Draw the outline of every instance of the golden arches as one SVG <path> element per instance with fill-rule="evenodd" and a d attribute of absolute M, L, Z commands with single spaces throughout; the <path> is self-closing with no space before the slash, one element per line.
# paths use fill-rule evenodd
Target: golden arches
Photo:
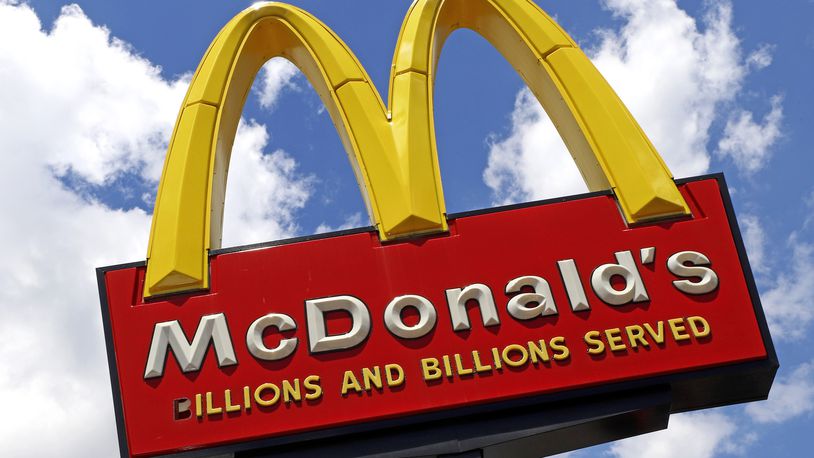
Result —
<path fill-rule="evenodd" d="M 158 192 L 150 238 L 144 296 L 208 288 L 208 250 L 219 247 L 227 172 L 232 144 L 245 98 L 257 71 L 268 59 L 279 56 L 289 59 L 304 72 L 328 109 L 352 164 L 372 218 L 383 240 L 446 229 L 445 211 L 434 135 L 432 87 L 436 62 L 445 38 L 457 27 L 471 28 L 485 37 L 511 62 L 550 114 L 591 189 L 614 189 L 628 222 L 637 222 L 656 217 L 687 213 L 687 208 L 662 160 L 614 92 L 575 44 L 542 10 L 528 0 L 416 0 L 405 18 L 394 57 L 388 112 L 366 72 L 346 45 L 326 26 L 302 9 L 279 3 L 257 4 L 238 14 L 219 32 L 196 71 L 174 129 Z"/>
<path fill-rule="evenodd" d="M 438 56 L 448 35 L 457 28 L 468 28 L 480 34 L 496 47 L 523 78 L 550 116 L 565 142 L 590 190 L 614 189 L 627 221 L 639 222 L 661 216 L 686 213 L 687 208 L 673 182 L 669 171 L 654 148 L 619 98 L 586 56 L 560 27 L 530 0 L 419 0 L 414 3 L 404 22 L 394 58 L 391 91 L 393 105 L 409 91 L 400 87 L 407 78 L 420 78 L 427 82 L 426 98 L 429 129 L 433 129 L 432 88 Z"/>

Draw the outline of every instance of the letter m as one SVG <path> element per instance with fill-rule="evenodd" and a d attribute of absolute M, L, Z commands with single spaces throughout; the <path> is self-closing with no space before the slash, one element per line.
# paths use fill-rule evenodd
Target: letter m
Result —
<path fill-rule="evenodd" d="M 237 363 L 224 313 L 202 316 L 192 341 L 189 343 L 178 320 L 158 323 L 155 325 L 151 344 L 144 376 L 145 379 L 161 377 L 163 373 L 168 349 L 172 351 L 182 371 L 186 373 L 199 370 L 211 341 L 220 367 L 233 365 Z"/>

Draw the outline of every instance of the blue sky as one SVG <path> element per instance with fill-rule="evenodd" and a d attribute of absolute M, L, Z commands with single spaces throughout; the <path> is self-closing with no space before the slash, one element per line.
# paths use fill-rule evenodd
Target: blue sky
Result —
<path fill-rule="evenodd" d="M 251 2 L 86 0 L 73 3 L 54 0 L 0 1 L 0 209 L 0 231 L 8 246 L 0 275 L 0 329 L 8 342 L 0 347 L 0 403 L 20 415 L 0 420 L 0 447 L 15 456 L 114 456 L 115 436 L 93 268 L 98 266 L 144 259 L 153 198 L 167 142 L 191 73 L 218 29 Z M 814 1 L 804 0 L 778 2 L 639 0 L 536 1 L 579 42 L 630 108 L 677 177 L 724 171 L 729 183 L 782 366 L 769 402 L 674 416 L 669 430 L 579 452 L 574 456 L 798 456 L 809 448 L 804 440 L 814 425 L 814 338 L 814 185 L 810 139 L 814 107 Z M 233 245 L 369 224 L 350 166 L 327 114 L 304 78 L 281 61 L 273 61 L 260 73 L 246 106 L 231 168 L 224 237 Z M 585 188 L 551 125 L 514 71 L 488 43 L 469 31 L 455 32 L 442 53 L 436 87 L 436 130 L 447 208 L 451 212 L 580 192 Z M 385 96 L 394 45 L 409 1 L 339 0 L 289 1 L 315 14 L 346 41 Z M 33 440 L 54 444 L 49 454 L 30 449 Z"/>

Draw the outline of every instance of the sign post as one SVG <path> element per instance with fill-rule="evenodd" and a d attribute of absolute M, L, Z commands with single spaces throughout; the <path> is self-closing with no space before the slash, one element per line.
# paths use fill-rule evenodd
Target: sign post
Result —
<path fill-rule="evenodd" d="M 676 181 L 615 93 L 569 37 L 540 9 L 525 0 L 416 0 L 404 21 L 394 60 L 388 111 L 356 58 L 331 30 L 301 9 L 278 3 L 258 4 L 239 14 L 218 34 L 196 72 L 175 127 L 157 197 L 147 261 L 97 270 L 122 456 L 200 456 L 254 450 L 250 456 L 331 451 L 332 456 L 392 453 L 402 456 L 481 450 L 501 456 L 532 446 L 535 453 L 553 453 L 665 427 L 669 413 L 766 398 L 778 365 L 722 174 Z M 273 56 L 285 56 L 303 70 L 329 110 L 355 170 L 375 227 L 236 248 L 220 249 L 222 211 L 230 151 L 245 96 L 260 65 Z M 493 43 L 521 74 L 553 118 L 593 193 L 456 215 L 445 213 L 432 121 L 432 80 L 442 43 L 455 26 L 473 28 Z"/>

